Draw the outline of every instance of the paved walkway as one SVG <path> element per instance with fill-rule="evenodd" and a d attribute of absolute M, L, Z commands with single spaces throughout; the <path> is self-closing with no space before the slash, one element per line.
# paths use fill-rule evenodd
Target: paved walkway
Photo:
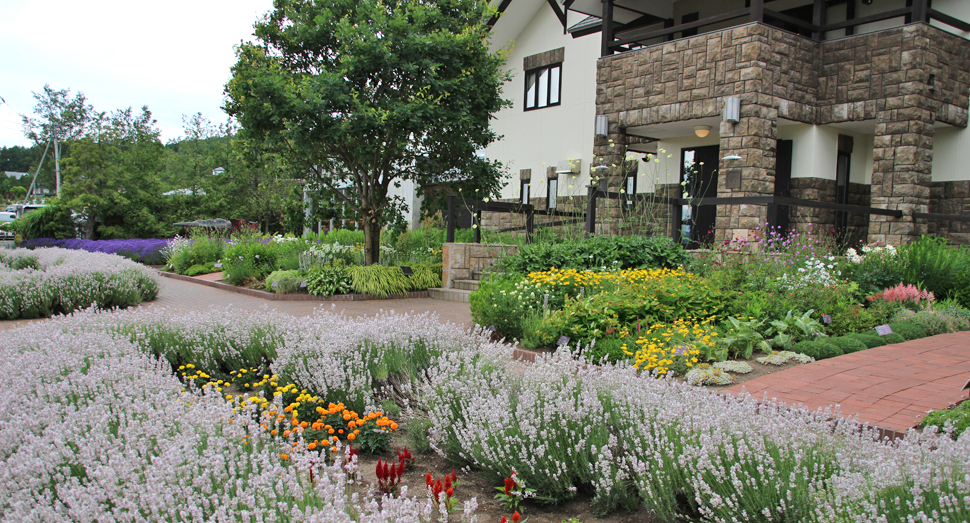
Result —
<path fill-rule="evenodd" d="M 748 381 L 723 392 L 735 394 L 745 390 L 758 399 L 765 396 L 790 404 L 801 404 L 811 409 L 840 405 L 842 415 L 852 416 L 888 431 L 904 432 L 919 423 L 927 411 L 942 409 L 967 397 L 967 391 L 961 390 L 970 378 L 970 332 L 960 332 L 875 348 L 781 371 Z M 162 307 L 190 311 L 225 305 L 257 311 L 265 307 L 298 316 L 308 316 L 319 306 L 356 316 L 370 316 L 384 309 L 402 312 L 436 311 L 441 321 L 473 326 L 469 304 L 425 298 L 330 302 L 308 301 L 271 301 L 198 284 L 162 277 L 159 297 L 141 307 Z M 0 321 L 0 331 L 29 322 L 45 320 Z"/>
<path fill-rule="evenodd" d="M 725 390 L 736 395 L 744 389 L 757 399 L 767 396 L 789 404 L 802 404 L 811 410 L 839 404 L 843 416 L 858 416 L 860 420 L 886 430 L 905 432 L 919 423 L 928 411 L 942 409 L 967 397 L 967 391 L 961 390 L 970 378 L 970 332 L 958 332 L 879 347 L 816 362 L 763 376 Z"/>

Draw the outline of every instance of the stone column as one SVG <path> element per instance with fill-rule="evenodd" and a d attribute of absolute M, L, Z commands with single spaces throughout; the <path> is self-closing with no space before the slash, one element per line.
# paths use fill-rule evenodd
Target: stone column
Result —
<path fill-rule="evenodd" d="M 749 92 L 741 95 L 741 117 L 738 123 L 721 122 L 720 131 L 720 156 L 717 197 L 770 196 L 774 193 L 778 109 L 773 105 L 771 97 L 757 92 Z M 742 240 L 754 236 L 754 230 L 765 225 L 767 218 L 767 205 L 744 204 L 718 206 L 716 221 L 716 241 Z M 741 156 L 741 160 L 726 160 L 722 158 L 733 155 Z M 752 90 L 760 90 L 755 85 Z"/>
<path fill-rule="evenodd" d="M 594 137 L 594 157 L 590 174 L 590 183 L 594 185 L 606 179 L 606 191 L 611 192 L 619 192 L 625 185 L 626 180 L 624 163 L 627 150 L 627 136 L 618 123 L 614 122 L 615 115 L 611 115 L 610 132 L 607 137 Z M 616 208 L 622 202 L 601 197 L 597 201 L 595 233 L 606 235 L 616 235 L 618 231 L 617 222 L 619 215 Z M 606 169 L 597 169 L 604 166 Z"/>
<path fill-rule="evenodd" d="M 878 112 L 873 156 L 874 162 L 871 189 L 871 207 L 904 211 L 901 218 L 878 215 L 871 215 L 868 238 L 869 242 L 881 241 L 894 245 L 911 243 L 927 232 L 925 222 L 916 220 L 911 216 L 913 212 L 929 213 L 935 115 L 928 107 L 924 95 L 904 92 L 909 86 L 903 83 L 900 87 L 901 96 L 887 98 L 886 109 Z"/>

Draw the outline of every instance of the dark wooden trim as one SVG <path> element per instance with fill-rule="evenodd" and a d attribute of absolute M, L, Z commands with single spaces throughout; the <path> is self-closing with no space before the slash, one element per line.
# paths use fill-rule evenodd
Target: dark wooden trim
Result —
<path fill-rule="evenodd" d="M 929 5 L 929 0 L 913 0 L 911 21 L 916 22 L 921 22 L 928 23 L 929 21 L 928 15 Z"/>
<path fill-rule="evenodd" d="M 846 20 L 851 20 L 855 19 L 856 13 L 856 0 L 846 0 Z M 855 27 L 847 27 L 845 30 L 845 36 L 850 36 L 854 35 L 855 31 Z M 820 25 L 825 22 L 814 22 L 818 25 Z"/>
<path fill-rule="evenodd" d="M 487 23 L 488 28 L 491 29 L 497 22 L 500 17 L 506 10 L 509 6 L 513 0 L 503 0 L 498 8 L 498 13 L 490 19 Z"/>
<path fill-rule="evenodd" d="M 822 32 L 850 27 L 854 27 L 866 24 L 909 15 L 912 13 L 912 7 L 906 7 L 898 9 L 876 14 L 865 17 L 824 25 L 818 29 Z"/>
<path fill-rule="evenodd" d="M 751 0 L 751 4 L 750 13 L 749 17 L 751 22 L 756 22 L 763 23 L 765 11 L 764 6 L 764 0 Z"/>
<path fill-rule="evenodd" d="M 774 19 L 786 22 L 795 26 L 814 32 L 818 29 L 814 24 L 805 21 L 783 13 L 771 10 L 765 9 L 763 13 L 764 18 Z"/>
<path fill-rule="evenodd" d="M 608 56 L 613 54 L 613 42 L 614 38 L 613 23 L 613 15 L 614 5 L 613 0 L 603 0 L 602 25 L 601 56 Z"/>
<path fill-rule="evenodd" d="M 552 8 L 557 17 L 561 23 L 563 27 L 563 34 L 566 34 L 567 24 L 567 18 L 565 13 L 559 6 L 557 0 L 547 0 L 547 2 Z"/>
<path fill-rule="evenodd" d="M 457 213 L 457 204 L 455 195 L 452 194 L 448 196 L 448 213 L 446 235 L 446 241 L 449 243 L 454 243 L 455 239 L 455 228 L 457 220 L 456 211 Z"/>
<path fill-rule="evenodd" d="M 932 213 L 913 213 L 913 217 L 918 219 L 935 220 L 951 221 L 966 222 L 970 222 L 970 216 L 966 215 L 956 215 Z"/>
<path fill-rule="evenodd" d="M 702 19 L 691 23 L 676 25 L 659 30 L 651 30 L 643 29 L 630 31 L 628 36 L 624 30 L 617 33 L 621 38 L 612 44 L 612 47 L 633 43 L 654 38 L 662 37 L 686 30 L 738 18 L 749 16 L 751 9 L 740 9 L 715 16 Z"/>
<path fill-rule="evenodd" d="M 964 21 L 930 8 L 928 12 L 929 19 L 933 19 L 944 23 L 962 31 L 970 32 L 970 24 Z"/>

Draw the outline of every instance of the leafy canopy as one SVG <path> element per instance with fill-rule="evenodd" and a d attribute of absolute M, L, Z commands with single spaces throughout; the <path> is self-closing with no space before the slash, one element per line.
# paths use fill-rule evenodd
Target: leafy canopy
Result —
<path fill-rule="evenodd" d="M 276 0 L 274 10 L 254 26 L 258 42 L 240 45 L 232 77 L 226 87 L 226 111 L 237 119 L 248 137 L 271 144 L 336 197 L 345 201 L 364 216 L 368 263 L 376 260 L 380 226 L 392 217 L 394 205 L 388 194 L 390 185 L 413 179 L 423 188 L 444 180 L 464 180 L 490 195 L 498 190 L 502 176 L 498 165 L 475 154 L 498 138 L 488 126 L 491 115 L 509 103 L 501 98 L 501 85 L 508 75 L 501 70 L 504 57 L 489 51 L 487 21 L 493 12 L 480 0 L 407 1 L 353 0 Z"/>

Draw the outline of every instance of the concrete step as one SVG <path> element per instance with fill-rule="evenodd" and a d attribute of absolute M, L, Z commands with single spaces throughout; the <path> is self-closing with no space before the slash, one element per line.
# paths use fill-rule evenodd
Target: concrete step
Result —
<path fill-rule="evenodd" d="M 469 303 L 469 297 L 472 291 L 470 290 L 442 288 L 431 288 L 429 290 L 431 298 L 440 300 L 449 301 Z"/>
<path fill-rule="evenodd" d="M 452 284 L 452 288 L 457 289 L 473 291 L 477 290 L 479 285 L 479 280 L 455 280 Z"/>

